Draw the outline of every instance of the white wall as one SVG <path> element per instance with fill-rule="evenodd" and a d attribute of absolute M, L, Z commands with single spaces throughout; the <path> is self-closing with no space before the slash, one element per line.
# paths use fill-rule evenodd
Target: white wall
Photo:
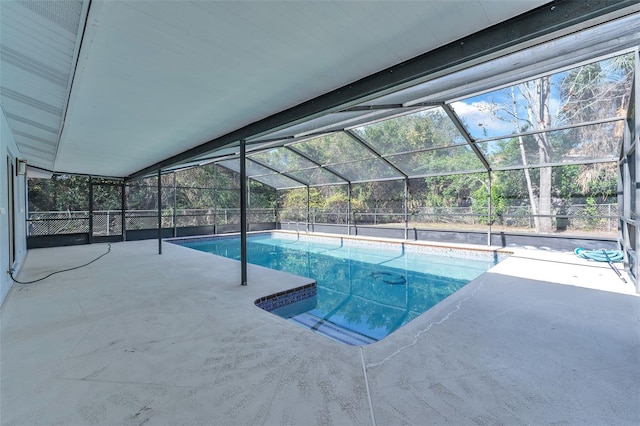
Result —
<path fill-rule="evenodd" d="M 0 108 L 0 305 L 4 300 L 13 282 L 8 274 L 9 264 L 9 250 L 10 246 L 9 235 L 8 187 L 7 168 L 7 154 L 15 160 L 21 157 L 3 111 Z M 26 176 L 16 176 L 14 194 L 15 215 L 16 261 L 12 266 L 16 271 L 13 276 L 18 272 L 26 255 Z"/>

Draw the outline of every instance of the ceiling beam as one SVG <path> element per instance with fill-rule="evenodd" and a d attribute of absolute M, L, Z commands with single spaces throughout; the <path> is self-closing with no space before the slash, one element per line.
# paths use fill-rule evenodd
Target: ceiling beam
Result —
<path fill-rule="evenodd" d="M 306 187 L 310 187 L 310 184 L 290 175 L 283 171 L 278 170 L 274 168 L 267 164 L 250 157 L 247 158 L 247 159 L 279 175 L 283 176 L 300 184 Z M 255 178 L 258 178 L 266 175 L 253 175 L 248 177 L 253 179 L 259 181 L 259 180 Z M 263 183 L 268 186 L 270 185 Z M 274 189 L 279 189 L 278 187 Z"/>
<path fill-rule="evenodd" d="M 348 108 L 357 102 L 426 80 L 430 76 L 442 74 L 469 64 L 516 50 L 521 46 L 529 46 L 554 36 L 584 29 L 584 25 L 573 27 L 591 20 L 604 18 L 610 14 L 624 14 L 623 9 L 637 7 L 637 0 L 557 0 L 416 57 L 408 60 L 288 109 L 277 113 L 144 168 L 130 175 L 129 180 L 152 173 L 161 168 L 168 167 L 211 152 L 238 141 L 311 119 L 324 113 Z"/>
<path fill-rule="evenodd" d="M 400 169 L 386 158 L 377 150 L 373 147 L 363 138 L 358 134 L 352 130 L 346 130 L 345 133 L 360 144 L 367 150 L 375 155 L 375 158 L 382 160 L 385 164 L 392 168 L 398 173 L 402 175 L 404 179 L 409 179 L 409 176 Z"/>
<path fill-rule="evenodd" d="M 469 133 L 464 125 L 457 115 L 449 105 L 445 103 L 442 107 L 445 112 L 473 151 L 476 155 L 487 171 L 491 171 L 491 167 L 488 161 L 482 152 L 476 144 L 475 141 Z"/>
<path fill-rule="evenodd" d="M 323 165 L 313 158 L 312 158 L 299 150 L 295 148 L 290 145 L 286 145 L 285 148 L 301 157 L 306 160 L 314 164 L 320 168 L 325 170 L 329 172 L 333 175 L 344 181 L 344 183 L 351 183 L 348 179 L 339 173 L 324 165 Z"/>

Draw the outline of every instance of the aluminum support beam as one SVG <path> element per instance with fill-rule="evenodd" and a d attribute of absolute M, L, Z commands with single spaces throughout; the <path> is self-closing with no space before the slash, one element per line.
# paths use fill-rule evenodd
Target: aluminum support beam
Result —
<path fill-rule="evenodd" d="M 347 189 L 348 202 L 347 207 L 347 214 L 346 221 L 347 231 L 347 235 L 351 235 L 351 211 L 352 207 L 351 198 L 351 183 L 349 183 Z"/>
<path fill-rule="evenodd" d="M 122 241 L 126 241 L 126 209 L 127 203 L 126 190 L 127 186 L 123 181 L 120 185 L 121 191 L 121 223 Z"/>
<path fill-rule="evenodd" d="M 214 227 L 214 233 L 217 233 L 218 217 L 218 199 L 217 201 L 218 195 L 218 181 L 217 177 L 218 171 L 218 165 L 214 164 L 213 167 L 213 205 L 214 219 L 213 223 Z"/>
<path fill-rule="evenodd" d="M 157 171 L 157 207 L 158 229 L 158 254 L 162 255 L 162 178 L 162 172 L 160 168 Z"/>
<path fill-rule="evenodd" d="M 309 232 L 310 230 L 309 226 L 310 218 L 310 188 L 307 184 L 307 200 L 306 223 L 306 231 Z"/>
<path fill-rule="evenodd" d="M 246 146 L 245 141 L 241 141 L 240 144 L 240 212 L 241 216 L 240 225 L 241 228 L 240 233 L 241 237 L 240 241 L 241 261 L 241 285 L 246 287 L 247 283 L 247 210 L 246 212 L 247 204 L 247 187 L 246 164 Z"/>
<path fill-rule="evenodd" d="M 414 109 L 418 107 L 439 106 L 443 104 L 443 101 L 428 101 L 424 102 L 411 103 L 411 105 L 397 104 L 387 104 L 365 105 L 358 105 L 341 110 L 340 112 L 347 112 L 370 111 L 382 110 L 397 109 L 404 109 L 409 110 Z"/>
<path fill-rule="evenodd" d="M 404 184 L 404 239 L 407 240 L 408 238 L 408 193 L 409 179 L 405 177 Z"/>
<path fill-rule="evenodd" d="M 93 198 L 94 200 L 93 193 L 93 177 L 89 175 L 89 231 L 88 240 L 90 244 L 93 243 L 93 231 L 94 217 Z"/>
<path fill-rule="evenodd" d="M 326 170 L 346 183 L 349 183 L 349 180 L 345 177 L 329 168 L 323 165 L 317 161 L 291 146 L 285 145 L 285 148 L 293 152 L 308 161 L 325 170 Z"/>
<path fill-rule="evenodd" d="M 471 148 L 488 172 L 492 168 L 483 154 L 475 144 L 475 142 L 451 107 L 447 104 L 442 106 L 443 109 Z"/>
<path fill-rule="evenodd" d="M 176 172 L 174 169 L 173 174 L 173 214 L 172 218 L 173 226 L 173 237 L 177 237 L 177 181 Z"/>
<path fill-rule="evenodd" d="M 401 170 L 388 160 L 380 153 L 366 142 L 366 140 L 362 138 L 356 133 L 351 130 L 346 130 L 345 133 L 361 145 L 370 152 L 374 154 L 376 157 L 384 162 L 393 169 L 404 177 L 404 179 L 408 179 L 408 175 Z"/>
<path fill-rule="evenodd" d="M 251 161 L 267 169 L 272 171 L 276 174 L 278 174 L 286 177 L 300 184 L 305 186 L 309 186 L 309 184 L 295 177 L 291 176 L 287 173 L 276 169 L 263 162 L 251 158 L 250 161 Z M 266 176 L 264 175 L 252 175 L 254 176 L 250 176 L 250 178 L 257 178 L 261 176 Z"/>
<path fill-rule="evenodd" d="M 488 209 L 487 218 L 488 222 L 487 245 L 489 246 L 491 245 L 492 225 L 492 178 L 491 169 L 488 172 L 488 192 L 487 205 Z"/>

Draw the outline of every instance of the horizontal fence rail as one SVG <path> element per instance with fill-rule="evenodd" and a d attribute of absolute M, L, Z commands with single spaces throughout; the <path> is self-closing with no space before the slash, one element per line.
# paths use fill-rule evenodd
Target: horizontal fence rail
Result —
<path fill-rule="evenodd" d="M 551 217 L 553 229 L 559 231 L 571 230 L 585 232 L 611 232 L 617 230 L 618 204 L 575 204 L 554 208 L 551 215 L 533 215 L 530 206 L 509 206 L 491 214 L 490 225 L 530 230 L 535 229 L 535 218 Z M 281 222 L 308 222 L 312 224 L 323 224 L 380 225 L 405 224 L 405 213 L 396 209 L 383 208 L 354 210 L 350 216 L 346 206 L 334 209 L 310 209 L 308 220 L 306 209 L 280 209 L 277 216 Z M 475 209 L 471 207 L 423 207 L 407 211 L 406 221 L 412 226 L 451 225 L 488 226 L 489 222 L 487 209 Z"/>

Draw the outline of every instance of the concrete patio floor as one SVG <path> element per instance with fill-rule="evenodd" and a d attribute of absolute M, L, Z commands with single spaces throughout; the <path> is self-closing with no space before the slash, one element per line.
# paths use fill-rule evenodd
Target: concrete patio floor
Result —
<path fill-rule="evenodd" d="M 306 279 L 250 265 L 248 287 L 239 286 L 239 263 L 165 243 L 162 256 L 157 254 L 157 241 L 114 243 L 109 254 L 91 265 L 29 285 L 14 284 L 1 312 L 0 359 L 0 417 L 2 425 L 58 424 L 73 425 L 429 425 L 640 425 L 640 301 L 631 284 L 624 284 L 606 264 L 587 262 L 570 253 L 514 248 L 514 255 L 382 341 L 363 347 L 346 346 L 285 321 L 254 306 L 254 299 L 310 282 Z M 87 246 L 30 250 L 18 279 L 26 281 L 91 260 L 107 250 L 106 243 Z"/>

